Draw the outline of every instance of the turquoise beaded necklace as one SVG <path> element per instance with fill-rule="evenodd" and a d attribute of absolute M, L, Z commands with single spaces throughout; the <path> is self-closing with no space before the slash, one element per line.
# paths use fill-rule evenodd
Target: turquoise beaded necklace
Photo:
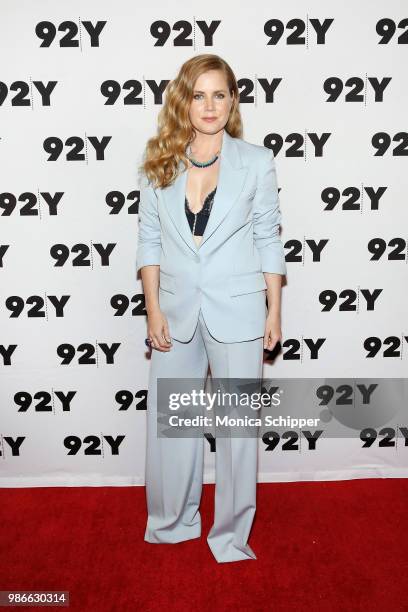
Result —
<path fill-rule="evenodd" d="M 207 167 L 213 164 L 218 159 L 220 151 L 217 151 L 217 152 L 209 161 L 205 162 L 201 162 L 191 157 L 191 145 L 188 145 L 187 153 L 187 157 L 192 164 L 196 167 L 198 167 L 202 168 Z"/>

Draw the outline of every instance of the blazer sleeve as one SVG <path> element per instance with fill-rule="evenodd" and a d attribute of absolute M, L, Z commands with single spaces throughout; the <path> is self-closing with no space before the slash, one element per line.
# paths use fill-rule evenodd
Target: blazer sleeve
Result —
<path fill-rule="evenodd" d="M 262 166 L 258 174 L 258 178 L 257 187 L 253 202 L 253 225 L 254 243 L 260 255 L 261 259 L 262 272 L 277 273 L 283 275 L 287 274 L 284 249 L 279 233 L 280 223 L 282 218 L 278 193 L 277 178 L 274 156 L 272 150 L 266 149 L 267 153 L 263 159 Z"/>
<path fill-rule="evenodd" d="M 161 249 L 161 228 L 157 205 L 157 196 L 154 189 L 144 176 L 140 186 L 139 210 L 138 221 L 138 238 L 136 259 L 137 273 L 142 266 L 150 265 L 160 265 Z"/>

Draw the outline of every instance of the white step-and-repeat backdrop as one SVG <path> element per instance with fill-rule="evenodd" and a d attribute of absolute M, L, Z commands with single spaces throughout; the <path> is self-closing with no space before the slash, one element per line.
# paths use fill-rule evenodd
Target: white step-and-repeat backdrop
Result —
<path fill-rule="evenodd" d="M 349 379 L 354 393 L 359 378 L 406 378 L 408 373 L 407 276 L 408 242 L 408 5 L 401 0 L 334 3 L 311 0 L 286 3 L 189 2 L 77 1 L 63 2 L 2 0 L 0 7 L 0 327 L 1 420 L 0 425 L 0 486 L 144 485 L 145 423 L 149 354 L 144 343 L 146 324 L 141 281 L 135 275 L 139 190 L 136 171 L 147 139 L 154 133 L 166 86 L 186 59 L 198 53 L 218 53 L 230 63 L 239 81 L 245 140 L 273 148 L 275 153 L 283 218 L 282 233 L 288 270 L 282 298 L 282 352 L 273 362 L 265 359 L 265 378 Z M 289 429 L 286 436 L 259 442 L 259 482 L 408 476 L 407 418 L 404 409 L 388 429 L 385 422 L 356 438 L 321 438 L 311 445 L 301 430 Z M 214 482 L 214 453 L 209 441 L 205 457 L 205 482 Z M 333 387 L 335 399 L 343 390 Z"/>

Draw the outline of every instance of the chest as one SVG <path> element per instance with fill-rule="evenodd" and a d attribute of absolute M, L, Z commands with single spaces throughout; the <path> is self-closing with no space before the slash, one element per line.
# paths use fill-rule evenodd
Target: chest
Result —
<path fill-rule="evenodd" d="M 213 164 L 206 168 L 201 168 L 191 167 L 187 170 L 186 185 L 186 191 L 185 195 L 191 212 L 196 213 L 200 211 L 204 204 L 206 197 L 216 188 L 219 174 L 219 165 L 220 161 L 219 159 Z"/>

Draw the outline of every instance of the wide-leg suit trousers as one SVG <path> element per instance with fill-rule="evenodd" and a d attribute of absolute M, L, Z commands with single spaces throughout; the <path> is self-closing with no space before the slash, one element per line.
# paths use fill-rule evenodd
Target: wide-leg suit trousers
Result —
<path fill-rule="evenodd" d="M 198 322 L 192 339 L 186 343 L 173 339 L 172 349 L 166 353 L 152 348 L 148 388 L 147 411 L 146 468 L 145 476 L 148 517 L 144 539 L 151 543 L 175 543 L 201 536 L 201 518 L 199 510 L 203 480 L 204 437 L 188 438 L 173 438 L 157 437 L 157 378 L 202 378 L 204 387 L 209 364 L 213 378 L 262 378 L 263 337 L 248 341 L 228 343 L 219 342 L 210 334 L 200 309 Z M 256 492 L 258 457 L 258 438 L 217 437 L 215 464 L 216 469 L 214 521 L 207 537 L 208 544 L 218 563 L 258 558 L 247 542 L 256 510 Z"/>

